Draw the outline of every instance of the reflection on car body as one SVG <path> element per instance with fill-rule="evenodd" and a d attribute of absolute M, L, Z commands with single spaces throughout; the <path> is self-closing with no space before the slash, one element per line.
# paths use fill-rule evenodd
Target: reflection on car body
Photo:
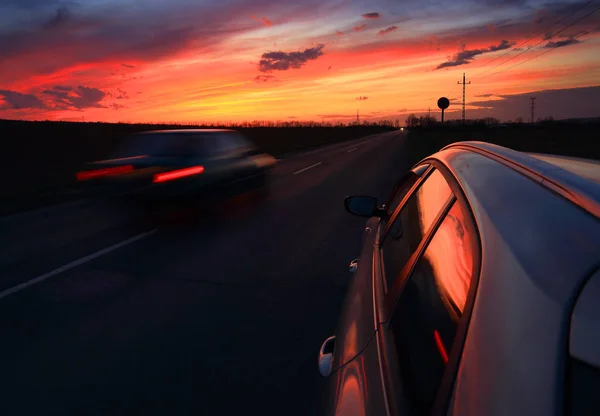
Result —
<path fill-rule="evenodd" d="M 399 181 L 383 207 L 373 203 L 373 197 L 348 197 L 344 203 L 348 212 L 369 218 L 361 256 L 352 263 L 351 281 L 335 335 L 326 341 L 328 354 L 320 353 L 319 360 L 333 364 L 319 369 L 322 375 L 331 377 L 327 414 L 346 415 L 431 415 L 560 415 L 566 413 L 575 416 L 600 413 L 597 391 L 600 387 L 600 242 L 600 168 L 592 179 L 526 154 L 483 143 L 467 142 L 452 145 L 422 161 Z"/>
<path fill-rule="evenodd" d="M 239 192 L 256 187 L 266 185 L 269 171 L 275 163 L 274 158 L 258 149 L 240 133 L 233 130 L 215 129 L 195 129 L 191 130 L 175 130 L 153 131 L 134 134 L 126 138 L 122 144 L 109 159 L 87 164 L 84 170 L 76 174 L 79 181 L 98 183 L 131 195 L 157 200 L 180 198 L 218 192 Z"/>

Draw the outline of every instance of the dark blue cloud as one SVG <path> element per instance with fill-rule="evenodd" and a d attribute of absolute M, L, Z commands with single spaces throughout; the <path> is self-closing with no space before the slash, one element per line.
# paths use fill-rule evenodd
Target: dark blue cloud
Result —
<path fill-rule="evenodd" d="M 440 69 L 449 67 L 453 67 L 468 64 L 477 56 L 485 53 L 494 52 L 502 50 L 508 49 L 514 45 L 514 42 L 510 42 L 507 40 L 502 40 L 500 44 L 491 46 L 487 48 L 481 49 L 472 49 L 474 50 L 463 49 L 453 56 L 452 59 L 437 66 L 436 69 Z"/>
<path fill-rule="evenodd" d="M 548 48 L 550 49 L 569 46 L 581 43 L 583 42 L 574 38 L 569 38 L 567 39 L 560 40 L 556 41 L 553 41 L 549 42 L 544 45 L 544 48 Z"/>
<path fill-rule="evenodd" d="M 274 70 L 282 71 L 301 68 L 304 64 L 310 60 L 314 60 L 323 55 L 324 44 L 320 44 L 314 47 L 306 49 L 301 52 L 284 52 L 280 51 L 264 53 L 261 57 L 262 58 L 259 62 L 259 71 L 264 72 L 270 72 Z"/>

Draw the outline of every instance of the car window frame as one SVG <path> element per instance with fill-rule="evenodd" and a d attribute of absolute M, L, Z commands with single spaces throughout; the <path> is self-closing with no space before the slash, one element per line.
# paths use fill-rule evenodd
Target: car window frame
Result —
<path fill-rule="evenodd" d="M 430 167 L 429 164 L 420 163 L 402 175 L 397 181 L 393 189 L 390 193 L 383 207 L 387 213 L 399 192 L 403 191 L 408 181 L 416 177 L 415 182 L 407 188 L 405 196 L 411 193 L 412 187 L 418 183 L 425 175 Z M 392 213 L 383 218 L 384 224 L 393 220 L 392 219 L 393 215 L 398 207 L 405 201 L 404 196 L 393 209 Z"/>
<path fill-rule="evenodd" d="M 386 238 L 393 223 L 408 200 L 420 187 L 433 171 L 433 167 L 430 163 L 427 168 L 416 181 L 408 190 L 402 200 L 398 204 L 391 215 L 383 222 L 384 227 L 379 236 L 378 243 L 379 248 L 381 248 Z M 386 203 L 393 201 L 393 197 L 401 190 L 404 183 L 410 176 L 416 168 L 413 168 L 399 179 L 399 183 L 392 192 L 392 194 Z M 425 163 L 419 163 L 418 167 Z"/>
<path fill-rule="evenodd" d="M 407 273 L 409 275 L 432 237 L 435 231 L 447 213 L 451 208 L 456 198 L 454 190 L 450 185 L 446 176 L 440 172 L 451 190 L 451 194 L 448 199 L 444 204 L 431 225 L 426 232 L 414 253 L 410 257 L 400 272 L 400 278 L 396 279 L 391 287 L 388 287 L 385 268 L 385 263 L 383 253 L 385 240 L 392 226 L 402 211 L 408 200 L 414 195 L 433 173 L 436 169 L 433 164 L 429 164 L 429 166 L 422 176 L 407 193 L 400 203 L 387 223 L 384 232 L 380 237 L 378 248 L 381 268 L 379 272 L 384 292 L 384 311 L 387 317 L 394 297 L 394 293 L 399 294 L 405 282 Z"/>
<path fill-rule="evenodd" d="M 471 276 L 471 281 L 463 313 L 458 324 L 454 340 L 449 350 L 448 362 L 437 391 L 432 407 L 431 415 L 446 415 L 451 401 L 465 341 L 473 311 L 477 290 L 480 281 L 482 253 L 481 237 L 478 225 L 465 193 L 458 180 L 442 162 L 431 158 L 429 162 L 431 166 L 427 177 L 433 169 L 438 169 L 449 185 L 453 195 L 440 214 L 415 252 L 401 273 L 401 286 L 393 302 L 385 296 L 383 301 L 384 321 L 380 323 L 386 326 L 385 334 L 391 332 L 390 324 L 392 315 L 404 289 L 404 285 L 411 275 L 417 263 L 421 258 L 440 225 L 455 204 L 459 204 L 465 219 L 471 225 L 473 232 L 469 234 L 470 242 L 473 252 L 473 258 Z M 390 381 L 390 376 L 384 377 L 385 372 L 389 370 L 389 364 L 385 365 L 389 359 L 383 356 L 380 360 L 382 378 Z M 390 388 L 386 388 L 387 394 L 396 396 L 387 398 L 387 403 L 397 403 L 397 396 L 400 392 L 395 392 Z M 385 278 L 381 272 L 385 266 L 380 256 L 380 278 Z M 377 248 L 381 254 L 382 247 L 380 244 Z M 382 356 L 381 346 L 378 352 Z M 397 357 L 392 358 L 397 362 Z"/>

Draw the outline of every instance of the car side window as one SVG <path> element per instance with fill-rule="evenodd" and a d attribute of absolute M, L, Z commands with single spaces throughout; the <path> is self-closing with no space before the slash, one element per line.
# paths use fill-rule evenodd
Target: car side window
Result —
<path fill-rule="evenodd" d="M 186 134 L 165 134 L 160 137 L 162 141 L 160 148 L 154 153 L 158 156 L 180 158 L 192 157 L 196 154 L 194 138 Z"/>
<path fill-rule="evenodd" d="M 401 272 L 428 232 L 437 217 L 446 206 L 453 195 L 449 186 L 442 174 L 436 169 L 431 173 L 409 198 L 396 216 L 389 225 L 386 233 L 383 237 L 382 250 L 386 287 L 391 288 L 395 280 L 399 277 Z"/>
<path fill-rule="evenodd" d="M 472 235 L 476 233 L 459 203 L 455 201 L 452 207 L 436 231 L 424 252 L 421 256 L 403 288 L 391 317 L 390 324 L 397 353 L 403 384 L 406 388 L 406 396 L 413 399 L 411 404 L 416 414 L 429 414 L 444 373 L 460 320 L 463 314 L 472 280 L 472 271 L 476 252 L 472 246 Z"/>
<path fill-rule="evenodd" d="M 245 141 L 239 134 L 234 133 L 225 132 L 214 135 L 213 140 L 214 152 L 216 156 L 231 156 L 239 154 L 246 150 L 247 146 Z"/>
<path fill-rule="evenodd" d="M 410 189 L 425 172 L 430 165 L 425 164 L 417 167 L 409 171 L 404 175 L 400 179 L 396 184 L 389 197 L 385 205 L 388 217 L 383 219 L 386 220 L 393 214 L 398 206 Z"/>

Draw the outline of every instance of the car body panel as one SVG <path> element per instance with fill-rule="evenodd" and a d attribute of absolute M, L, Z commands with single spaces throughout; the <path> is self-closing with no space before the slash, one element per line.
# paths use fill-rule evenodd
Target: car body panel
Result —
<path fill-rule="evenodd" d="M 487 144 L 464 142 L 446 148 L 418 163 L 442 164 L 452 176 L 469 206 L 478 231 L 481 246 L 480 275 L 461 351 L 456 349 L 456 361 L 460 360 L 448 408 L 441 413 L 460 415 L 528 415 L 533 414 L 556 415 L 563 413 L 566 362 L 568 358 L 569 326 L 572 310 L 579 292 L 593 271 L 600 267 L 600 221 L 595 214 L 596 183 L 532 156 Z M 403 382 L 393 370 L 397 365 L 386 341 L 386 328 L 383 301 L 383 283 L 376 279 L 382 266 L 376 241 L 369 237 L 364 241 L 359 270 L 348 292 L 338 329 L 336 349 L 358 351 L 363 349 L 346 372 L 337 375 L 330 381 L 336 398 L 331 414 L 406 414 L 405 401 L 399 388 L 386 390 L 386 386 L 398 387 Z M 353 409 L 340 408 L 340 391 L 344 385 L 354 387 Z M 380 232 L 381 220 L 370 219 L 368 223 L 376 235 Z M 339 352 L 340 362 L 352 355 Z"/>
<path fill-rule="evenodd" d="M 587 281 L 576 302 L 571 318 L 571 326 L 569 336 L 569 350 L 571 355 L 575 358 L 590 365 L 600 368 L 600 301 L 600 270 L 596 270 L 592 277 Z"/>
<path fill-rule="evenodd" d="M 372 337 L 362 350 L 360 354 L 346 364 L 332 375 L 331 404 L 332 408 L 328 414 L 351 416 L 386 415 L 386 410 L 382 394 L 382 384 L 379 371 L 377 346 L 375 337 Z"/>
<path fill-rule="evenodd" d="M 371 339 L 376 329 L 373 316 L 372 279 L 372 249 L 377 237 L 376 231 L 378 222 L 378 218 L 371 218 L 365 226 L 363 250 L 359 258 L 358 268 L 352 277 L 343 306 L 343 310 L 348 311 L 340 321 L 336 333 L 336 346 L 334 356 L 333 372 L 335 372 L 338 368 L 356 357 Z"/>
<path fill-rule="evenodd" d="M 526 179 L 516 171 L 480 154 L 451 149 L 443 157 L 456 175 L 468 198 L 480 231 L 482 243 L 482 275 L 456 381 L 453 414 L 461 415 L 548 414 L 562 414 L 566 326 L 573 300 L 590 270 L 599 259 L 600 225 L 597 219 L 581 211 L 578 207 L 535 182 Z"/>

